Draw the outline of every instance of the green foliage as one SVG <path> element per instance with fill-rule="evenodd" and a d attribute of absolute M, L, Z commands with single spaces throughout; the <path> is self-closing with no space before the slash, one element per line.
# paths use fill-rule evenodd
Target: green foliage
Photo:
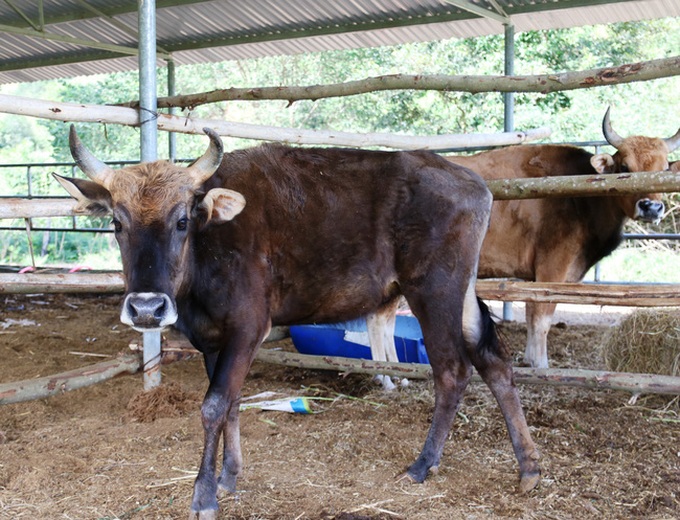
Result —
<path fill-rule="evenodd" d="M 661 248 L 648 249 L 629 245 L 625 247 L 621 247 L 600 262 L 600 281 L 607 282 L 673 283 L 680 283 L 680 272 L 677 268 L 678 262 L 678 255 L 677 251 Z M 594 280 L 594 269 L 586 275 L 585 280 Z"/>

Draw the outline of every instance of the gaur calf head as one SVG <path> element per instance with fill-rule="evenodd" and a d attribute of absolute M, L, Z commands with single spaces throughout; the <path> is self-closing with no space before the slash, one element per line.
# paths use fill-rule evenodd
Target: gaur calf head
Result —
<path fill-rule="evenodd" d="M 205 154 L 187 167 L 181 167 L 166 161 L 146 163 L 115 170 L 96 158 L 80 141 L 72 124 L 69 139 L 71 152 L 76 163 L 90 180 L 54 176 L 78 203 L 76 211 L 85 211 L 99 215 L 112 214 L 115 236 L 120 248 L 126 284 L 126 293 L 121 314 L 122 322 L 140 331 L 159 329 L 174 324 L 177 319 L 175 296 L 183 281 L 192 232 L 203 227 L 233 219 L 245 207 L 245 199 L 240 193 L 218 187 L 205 193 L 200 189 L 204 182 L 213 175 L 222 161 L 223 147 L 220 137 L 211 129 L 203 129 L 210 139 L 210 144 Z"/>

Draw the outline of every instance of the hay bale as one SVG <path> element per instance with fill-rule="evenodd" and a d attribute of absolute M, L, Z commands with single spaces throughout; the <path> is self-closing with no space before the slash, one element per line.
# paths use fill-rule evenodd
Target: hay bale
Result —
<path fill-rule="evenodd" d="M 611 329 L 604 341 L 603 350 L 604 359 L 607 369 L 618 372 L 647 373 L 676 376 L 680 376 L 680 310 L 671 310 L 655 309 L 653 310 L 637 310 L 620 322 L 618 326 Z"/>

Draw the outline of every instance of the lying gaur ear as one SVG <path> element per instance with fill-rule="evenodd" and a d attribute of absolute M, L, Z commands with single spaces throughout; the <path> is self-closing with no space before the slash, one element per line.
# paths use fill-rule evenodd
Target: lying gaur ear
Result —
<path fill-rule="evenodd" d="M 591 164 L 596 171 L 601 174 L 608 173 L 614 173 L 614 168 L 615 164 L 614 160 L 612 156 L 608 154 L 597 154 L 590 158 Z"/>
<path fill-rule="evenodd" d="M 63 177 L 53 172 L 52 174 L 55 178 L 64 188 L 78 203 L 75 208 L 75 213 L 87 213 L 96 216 L 104 216 L 112 213 L 113 204 L 110 192 L 99 184 L 92 181 L 81 179 Z"/>
<path fill-rule="evenodd" d="M 215 223 L 230 221 L 240 213 L 245 206 L 246 201 L 242 194 L 232 190 L 221 188 L 214 188 L 207 193 L 201 202 L 198 207 L 207 214 L 207 222 L 211 221 Z"/>

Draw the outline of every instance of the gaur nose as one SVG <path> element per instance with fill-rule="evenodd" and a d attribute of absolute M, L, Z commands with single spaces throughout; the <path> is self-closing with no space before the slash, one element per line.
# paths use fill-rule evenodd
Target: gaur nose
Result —
<path fill-rule="evenodd" d="M 121 320 L 125 323 L 135 328 L 146 329 L 160 328 L 172 324 L 176 321 L 176 315 L 173 304 L 168 296 L 162 293 L 129 293 L 125 300 L 121 316 Z"/>
<path fill-rule="evenodd" d="M 634 217 L 642 221 L 657 223 L 662 219 L 665 208 L 663 202 L 647 199 L 640 199 L 636 205 L 636 215 Z"/>
<path fill-rule="evenodd" d="M 645 212 L 651 212 L 658 213 L 663 212 L 664 206 L 663 202 L 654 201 L 647 199 L 639 201 L 640 209 Z"/>

